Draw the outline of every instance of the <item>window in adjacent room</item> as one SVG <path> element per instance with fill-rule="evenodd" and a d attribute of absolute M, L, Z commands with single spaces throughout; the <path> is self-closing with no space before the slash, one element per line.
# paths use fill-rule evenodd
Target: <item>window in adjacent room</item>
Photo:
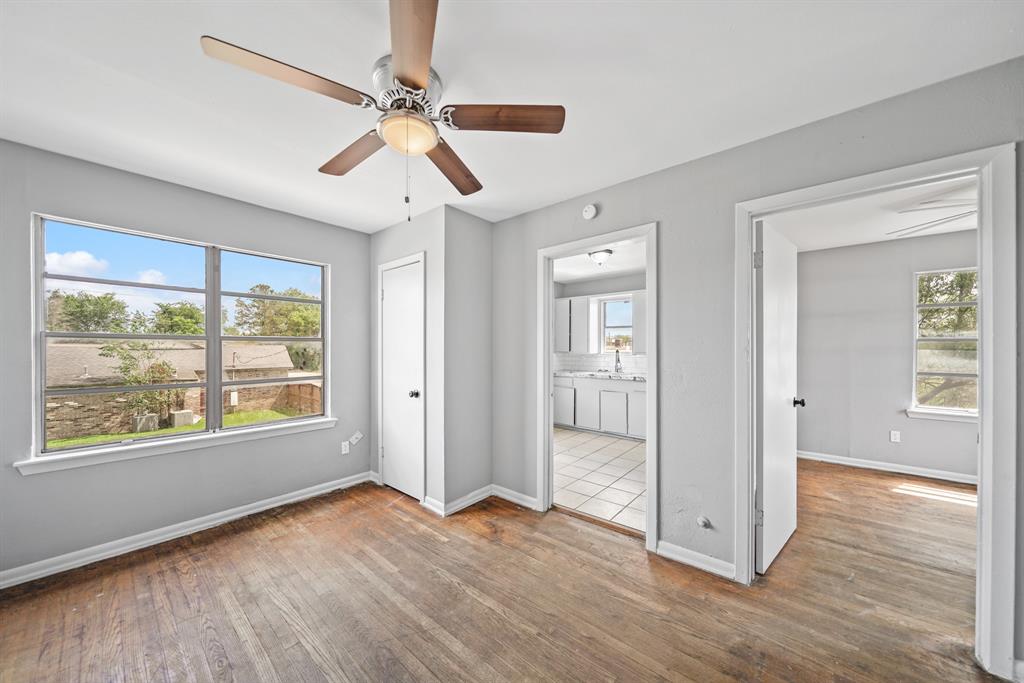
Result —
<path fill-rule="evenodd" d="M 977 412 L 978 376 L 978 342 L 977 309 L 978 282 L 976 269 L 951 270 L 917 273 L 914 406 L 922 409 L 972 414 Z"/>
<path fill-rule="evenodd" d="M 43 451 L 47 452 L 193 434 L 323 414 L 323 266 L 242 253 L 205 245 L 54 219 L 41 219 L 40 344 Z M 214 406 L 209 396 L 222 397 Z"/>
<path fill-rule="evenodd" d="M 602 336 L 602 352 L 612 353 L 616 350 L 623 352 L 632 352 L 632 301 L 630 297 L 603 300 L 601 304 Z"/>

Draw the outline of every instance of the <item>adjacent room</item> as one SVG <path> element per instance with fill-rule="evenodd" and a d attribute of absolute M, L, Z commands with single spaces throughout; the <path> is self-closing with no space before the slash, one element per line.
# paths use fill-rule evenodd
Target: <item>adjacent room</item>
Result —
<path fill-rule="evenodd" d="M 646 531 L 646 480 L 647 378 L 646 251 L 644 239 L 607 243 L 587 252 L 553 260 L 552 345 L 553 502 L 557 509 L 569 510 L 637 532 Z"/>
<path fill-rule="evenodd" d="M 1024 1 L 756 2 L 345 0 L 278 1 L 0 0 L 0 681 L 677 681 L 1024 682 L 1024 335 Z"/>

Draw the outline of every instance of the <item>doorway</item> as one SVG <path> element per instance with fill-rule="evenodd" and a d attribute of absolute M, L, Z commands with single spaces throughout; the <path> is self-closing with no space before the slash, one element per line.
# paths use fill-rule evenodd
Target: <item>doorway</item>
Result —
<path fill-rule="evenodd" d="M 656 224 L 649 224 L 538 250 L 537 350 L 538 422 L 537 471 L 538 508 L 555 508 L 645 538 L 647 549 L 657 548 L 657 315 Z"/>
<path fill-rule="evenodd" d="M 381 265 L 379 269 L 380 294 L 379 299 L 379 365 L 378 392 L 380 423 L 379 444 L 380 470 L 383 484 L 422 501 L 425 495 L 425 289 L 423 254 L 416 255 Z"/>
<path fill-rule="evenodd" d="M 975 183 L 977 283 L 976 381 L 977 561 L 975 577 L 974 643 L 977 659 L 987 670 L 1006 676 L 1012 672 L 1014 620 L 1012 603 L 998 597 L 1013 594 L 1014 557 L 1002 546 L 1013 545 L 1015 537 L 1016 363 L 1015 345 L 999 343 L 1000 336 L 1012 341 L 1016 327 L 1016 291 L 1015 156 L 1013 146 L 1004 146 L 737 204 L 736 286 L 737 580 L 749 584 L 757 572 L 769 571 L 773 553 L 786 542 L 795 512 L 795 453 L 787 444 L 794 430 L 802 396 L 783 387 L 789 379 L 771 376 L 786 364 L 771 344 L 788 352 L 784 329 L 765 329 L 769 326 L 792 327 L 792 322 L 769 320 L 773 313 L 765 304 L 785 294 L 786 282 L 756 272 L 776 258 L 758 248 L 767 245 L 765 228 L 772 216 L 901 189 L 973 179 Z M 907 350 L 920 364 L 924 347 L 932 356 L 905 377 L 918 401 L 931 401 L 944 384 L 943 375 L 963 377 L 963 368 L 934 367 L 939 344 L 963 345 L 964 338 L 911 341 Z M 925 499 L 963 502 L 970 494 L 914 483 L 894 492 Z M 916 290 L 913 299 L 924 308 L 948 304 L 965 309 L 971 301 L 931 302 L 918 299 Z M 917 286 L 931 274 L 916 272 L 907 280 L 907 300 L 911 286 Z M 918 336 L 924 319 L 917 310 L 912 324 Z M 773 504 L 782 506 L 786 513 L 770 518 Z M 963 397 L 952 391 L 945 400 L 957 403 Z M 775 411 L 775 424 L 767 425 L 769 411 Z M 893 431 L 887 440 L 898 442 L 900 433 Z M 943 224 L 924 222 L 925 230 Z M 780 485 L 772 483 L 776 475 L 785 481 Z M 954 278 L 951 268 L 943 277 Z"/>

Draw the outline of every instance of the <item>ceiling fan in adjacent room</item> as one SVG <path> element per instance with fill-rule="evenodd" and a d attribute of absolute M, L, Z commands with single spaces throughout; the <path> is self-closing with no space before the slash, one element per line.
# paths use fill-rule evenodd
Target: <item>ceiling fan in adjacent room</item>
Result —
<path fill-rule="evenodd" d="M 392 53 L 378 60 L 373 68 L 373 81 L 377 97 L 210 36 L 201 37 L 201 47 L 207 55 L 358 107 L 382 111 L 376 126 L 322 166 L 319 172 L 343 176 L 386 144 L 406 156 L 426 155 L 464 196 L 479 191 L 483 186 L 438 132 L 436 123 L 440 122 L 451 130 L 465 130 L 546 133 L 559 133 L 564 126 L 565 108 L 558 105 L 499 105 L 461 104 L 438 107 L 443 88 L 439 77 L 430 64 L 437 12 L 437 0 L 390 0 L 390 22 Z"/>

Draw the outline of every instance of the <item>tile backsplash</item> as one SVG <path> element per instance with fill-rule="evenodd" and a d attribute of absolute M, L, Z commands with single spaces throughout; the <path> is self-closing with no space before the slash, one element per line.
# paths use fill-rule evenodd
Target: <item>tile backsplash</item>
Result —
<path fill-rule="evenodd" d="M 602 354 L 584 354 L 554 353 L 553 358 L 553 371 L 588 372 L 603 370 L 613 371 L 615 360 L 614 353 Z M 647 354 L 620 354 L 620 358 L 623 368 L 623 372 L 629 374 L 647 374 Z"/>

